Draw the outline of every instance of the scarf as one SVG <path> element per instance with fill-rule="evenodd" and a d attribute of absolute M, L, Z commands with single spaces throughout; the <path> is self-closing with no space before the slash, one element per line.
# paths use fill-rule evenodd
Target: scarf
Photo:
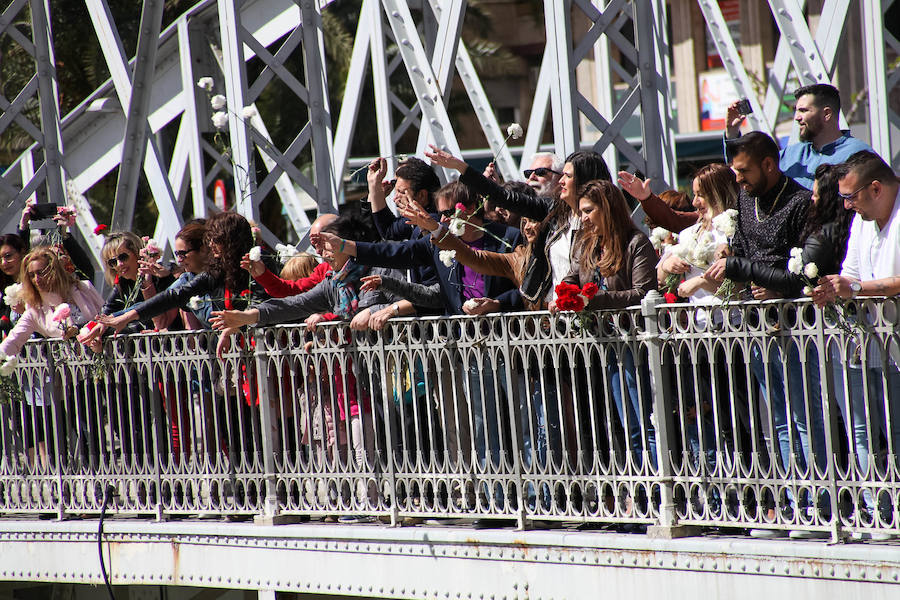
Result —
<path fill-rule="evenodd" d="M 369 271 L 370 267 L 362 265 L 351 259 L 347 261 L 338 273 L 331 272 L 331 276 L 337 296 L 337 302 L 333 313 L 344 319 L 350 319 L 358 310 L 358 280 Z"/>

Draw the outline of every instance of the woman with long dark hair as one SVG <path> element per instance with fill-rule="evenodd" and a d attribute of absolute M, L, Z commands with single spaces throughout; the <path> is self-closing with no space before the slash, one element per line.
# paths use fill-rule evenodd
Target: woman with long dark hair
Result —
<path fill-rule="evenodd" d="M 207 220 L 204 240 L 209 252 L 208 270 L 200 274 L 184 285 L 166 290 L 153 297 L 132 306 L 119 316 L 104 315 L 99 318 L 100 322 L 120 331 L 129 323 L 137 319 L 147 319 L 175 308 L 187 308 L 190 298 L 209 296 L 214 310 L 243 309 L 250 303 L 251 298 L 259 300 L 267 298 L 264 292 L 241 267 L 241 259 L 255 244 L 250 224 L 242 215 L 232 212 L 223 212 L 212 216 Z"/>
<path fill-rule="evenodd" d="M 5 293 L 6 287 L 19 282 L 21 262 L 28 250 L 27 244 L 21 237 L 15 234 L 0 235 L 0 291 Z M 3 301 L 0 305 L 0 335 L 5 335 L 13 328 L 12 315 L 13 307 Z"/>
<path fill-rule="evenodd" d="M 592 181 L 581 188 L 578 194 L 582 229 L 573 251 L 572 269 L 562 281 L 582 287 L 590 283 L 596 284 L 598 291 L 587 303 L 586 310 L 622 308 L 638 304 L 647 293 L 656 289 L 656 271 L 657 255 L 647 236 L 639 230 L 633 221 L 623 194 L 611 181 Z M 615 406 L 625 431 L 634 463 L 640 467 L 644 451 L 648 453 L 651 464 L 656 464 L 655 434 L 649 418 L 649 374 L 644 366 L 638 374 L 632 350 L 626 347 L 623 352 L 613 353 L 609 358 L 606 369 Z M 624 371 L 624 389 L 628 396 L 628 402 L 623 402 L 621 378 Z M 557 301 L 553 300 L 548 308 L 553 312 L 557 312 Z M 644 390 L 643 403 L 638 387 Z M 647 424 L 643 434 L 641 423 Z"/>
<path fill-rule="evenodd" d="M 558 197 L 537 197 L 519 192 L 511 188 L 504 188 L 467 165 L 464 161 L 432 146 L 432 152 L 426 154 L 436 165 L 457 170 L 461 173 L 460 181 L 478 194 L 486 197 L 495 206 L 509 209 L 523 216 L 542 223 L 525 266 L 522 282 L 519 290 L 524 300 L 532 305 L 551 301 L 555 287 L 569 271 L 574 244 L 580 225 L 577 191 L 579 187 L 596 180 L 611 181 L 610 173 L 602 157 L 598 153 L 587 151 L 575 151 L 567 157 L 560 180 Z"/>

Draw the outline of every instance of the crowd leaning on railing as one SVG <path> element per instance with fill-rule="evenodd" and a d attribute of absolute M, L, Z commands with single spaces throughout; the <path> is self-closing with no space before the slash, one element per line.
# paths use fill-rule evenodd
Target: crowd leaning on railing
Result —
<path fill-rule="evenodd" d="M 766 132 L 741 133 L 740 101 L 728 107 L 724 162 L 703 166 L 694 175 L 690 192 L 652 193 L 650 182 L 625 170 L 613 177 L 599 153 L 535 154 L 522 182 L 503 182 L 492 162 L 483 173 L 438 147 L 402 161 L 389 181 L 387 159 L 374 159 L 367 169 L 369 214 L 320 214 L 308 231 L 313 253 L 262 245 L 252 223 L 230 210 L 186 223 L 173 242 L 175 263 L 162 264 L 164 252 L 154 240 L 98 228 L 109 295 L 104 303 L 90 282 L 90 260 L 67 233 L 74 216 L 61 206 L 52 228 L 29 249 L 35 205 L 25 206 L 19 233 L 0 236 L 0 277 L 5 288 L 0 325 L 0 382 L 3 452 L 0 468 L 0 506 L 9 511 L 92 513 L 104 495 L 93 488 L 97 477 L 122 488 L 122 510 L 176 514 L 252 514 L 265 511 L 352 522 L 381 518 L 393 523 L 476 518 L 476 526 L 555 526 L 568 521 L 642 532 L 649 525 L 695 525 L 752 528 L 756 535 L 839 536 L 841 528 L 860 537 L 900 534 L 900 304 L 900 179 L 872 149 L 839 128 L 840 100 L 835 87 L 820 83 L 795 90 L 799 141 L 782 149 Z M 434 167 L 459 171 L 459 180 L 441 186 Z M 646 214 L 649 237 L 630 216 L 637 202 Z"/>

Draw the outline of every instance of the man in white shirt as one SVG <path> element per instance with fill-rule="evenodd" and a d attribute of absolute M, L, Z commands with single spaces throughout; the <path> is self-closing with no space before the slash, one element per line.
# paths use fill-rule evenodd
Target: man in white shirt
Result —
<path fill-rule="evenodd" d="M 846 207 L 858 212 L 851 227 L 846 256 L 839 275 L 829 275 L 821 278 L 812 295 L 816 304 L 822 306 L 837 299 L 850 299 L 860 296 L 891 296 L 900 293 L 900 181 L 890 167 L 873 151 L 859 151 L 839 167 L 843 173 L 839 181 L 839 192 Z M 849 425 L 842 378 L 846 373 L 852 414 L 852 429 L 858 461 L 864 478 L 870 452 L 867 418 L 873 428 L 878 427 L 890 442 L 889 452 L 900 456 L 900 357 L 896 348 L 886 349 L 889 337 L 872 333 L 866 335 L 867 349 L 862 353 L 854 342 L 844 347 L 846 354 L 834 353 L 835 375 L 835 393 L 845 420 Z M 873 451 L 879 451 L 878 433 L 871 437 Z M 864 496 L 870 511 L 874 508 L 871 494 Z M 883 413 L 885 404 L 889 410 L 888 420 Z"/>

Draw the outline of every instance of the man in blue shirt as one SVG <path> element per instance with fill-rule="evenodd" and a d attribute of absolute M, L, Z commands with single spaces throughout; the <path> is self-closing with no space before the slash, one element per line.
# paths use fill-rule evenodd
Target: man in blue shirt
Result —
<path fill-rule="evenodd" d="M 839 121 L 841 101 L 838 91 L 834 86 L 820 83 L 801 87 L 794 92 L 796 100 L 794 119 L 799 124 L 799 142 L 787 146 L 780 152 L 780 168 L 783 173 L 808 189 L 812 189 L 815 170 L 821 164 L 839 164 L 860 150 L 872 150 L 870 146 L 840 129 Z M 738 112 L 738 102 L 734 102 L 728 108 L 726 116 L 726 141 L 740 136 L 739 126 L 745 117 Z"/>

